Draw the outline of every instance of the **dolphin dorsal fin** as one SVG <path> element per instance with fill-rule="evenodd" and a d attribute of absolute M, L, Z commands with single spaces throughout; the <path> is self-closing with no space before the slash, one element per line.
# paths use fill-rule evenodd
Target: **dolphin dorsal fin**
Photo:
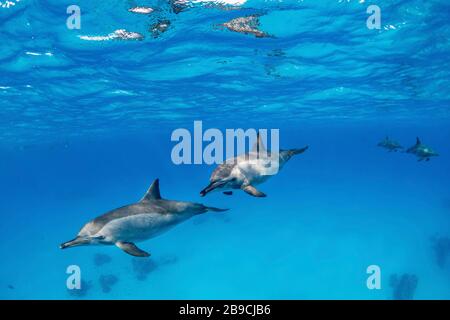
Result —
<path fill-rule="evenodd" d="M 257 140 L 253 146 L 251 151 L 254 152 L 258 153 L 256 154 L 262 153 L 266 153 L 266 149 L 262 141 L 260 133 L 258 131 L 257 136 Z"/>
<path fill-rule="evenodd" d="M 419 137 L 417 137 L 416 140 L 416 145 L 420 145 L 421 143 L 421 141 Z"/>
<path fill-rule="evenodd" d="M 144 196 L 141 200 L 141 201 L 145 201 L 161 199 L 159 184 L 159 179 L 155 179 Z"/>

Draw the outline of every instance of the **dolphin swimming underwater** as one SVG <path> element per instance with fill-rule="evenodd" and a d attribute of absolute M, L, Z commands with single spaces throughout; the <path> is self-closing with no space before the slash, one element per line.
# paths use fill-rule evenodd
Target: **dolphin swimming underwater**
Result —
<path fill-rule="evenodd" d="M 140 257 L 148 257 L 150 254 L 138 248 L 134 243 L 152 238 L 165 232 L 177 225 L 196 215 L 204 213 L 208 211 L 220 212 L 228 210 L 205 206 L 201 204 L 197 203 L 168 200 L 161 198 L 159 187 L 159 181 L 157 178 L 152 184 L 144 196 L 140 201 L 108 212 L 98 217 L 84 225 L 78 234 L 75 239 L 71 240 L 60 245 L 61 249 L 77 246 L 86 245 L 115 245 L 130 255 Z"/>
<path fill-rule="evenodd" d="M 260 21 L 259 19 L 261 15 L 256 14 L 248 16 L 235 18 L 220 25 L 231 31 L 243 34 L 249 34 L 253 35 L 258 38 L 262 38 L 273 37 L 265 32 L 260 30 Z"/>
<path fill-rule="evenodd" d="M 204 6 L 221 8 L 225 10 L 227 7 L 234 8 L 232 7 L 239 8 L 247 2 L 247 0 L 168 0 L 169 4 L 173 12 L 177 14 L 194 5 L 197 4 Z"/>
<path fill-rule="evenodd" d="M 424 160 L 429 161 L 431 157 L 435 156 L 439 156 L 440 155 L 433 150 L 420 142 L 422 141 L 417 137 L 416 140 L 416 144 L 408 149 L 407 148 L 406 153 L 410 153 L 415 155 L 419 158 L 418 161 L 422 161 Z"/>
<path fill-rule="evenodd" d="M 233 158 L 228 159 L 214 170 L 211 176 L 209 185 L 200 192 L 200 196 L 204 196 L 208 193 L 214 190 L 222 190 L 225 195 L 232 195 L 232 189 L 240 189 L 253 196 L 258 197 L 267 197 L 264 193 L 256 189 L 255 186 L 266 181 L 270 177 L 274 175 L 273 170 L 270 165 L 272 159 L 277 159 L 280 170 L 292 156 L 305 152 L 309 146 L 299 149 L 281 150 L 278 154 L 267 151 L 264 146 L 258 133 L 256 142 L 251 151 Z"/>
<path fill-rule="evenodd" d="M 378 146 L 386 149 L 390 152 L 396 152 L 400 149 L 405 149 L 399 143 L 393 140 L 392 140 L 388 137 L 385 138 L 385 139 L 378 143 Z"/>

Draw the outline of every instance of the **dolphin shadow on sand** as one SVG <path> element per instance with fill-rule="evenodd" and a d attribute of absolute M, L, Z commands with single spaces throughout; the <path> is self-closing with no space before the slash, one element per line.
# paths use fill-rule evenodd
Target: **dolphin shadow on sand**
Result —
<path fill-rule="evenodd" d="M 103 292 L 105 293 L 109 293 L 114 285 L 118 282 L 119 279 L 114 275 L 113 274 L 110 274 L 106 275 L 101 275 L 99 278 L 99 282 Z"/>
<path fill-rule="evenodd" d="M 95 266 L 101 266 L 108 263 L 112 260 L 110 256 L 105 254 L 97 253 L 96 255 L 95 253 L 94 260 L 93 258 Z"/>
<path fill-rule="evenodd" d="M 77 298 L 81 298 L 85 297 L 92 288 L 93 287 L 92 282 L 92 281 L 81 280 L 81 282 L 80 289 L 67 289 L 68 293 L 72 296 Z"/>
<path fill-rule="evenodd" d="M 418 276 L 411 274 L 404 274 L 400 275 L 394 274 L 390 276 L 390 285 L 393 290 L 393 300 L 412 300 L 418 283 Z"/>
<path fill-rule="evenodd" d="M 434 237 L 431 239 L 432 243 L 432 247 L 435 258 L 436 263 L 440 269 L 444 269 L 448 262 L 450 257 L 450 238 L 448 237 L 440 236 L 438 237 Z"/>
<path fill-rule="evenodd" d="M 175 264 L 179 259 L 175 256 L 166 256 L 157 260 L 151 259 L 145 259 L 133 258 L 132 263 L 132 267 L 137 279 L 141 281 L 146 280 L 148 275 L 153 272 L 162 267 L 168 265 Z"/>

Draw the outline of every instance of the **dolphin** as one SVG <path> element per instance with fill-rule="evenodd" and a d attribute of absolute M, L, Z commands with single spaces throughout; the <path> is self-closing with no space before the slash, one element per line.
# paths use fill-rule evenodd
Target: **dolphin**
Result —
<path fill-rule="evenodd" d="M 130 255 L 138 257 L 148 257 L 150 254 L 136 246 L 135 242 L 143 241 L 157 236 L 167 231 L 178 224 L 183 222 L 196 215 L 202 214 L 208 211 L 219 212 L 229 210 L 205 206 L 198 203 L 186 202 L 163 199 L 160 194 L 159 181 L 157 178 L 152 184 L 144 196 L 140 201 L 108 212 L 85 224 L 74 239 L 60 245 L 61 249 L 84 245 L 115 245 Z"/>
<path fill-rule="evenodd" d="M 299 149 L 281 150 L 278 154 L 267 151 L 264 146 L 259 133 L 255 144 L 250 152 L 227 160 L 216 168 L 211 175 L 210 182 L 200 193 L 201 196 L 205 196 L 208 193 L 214 190 L 222 190 L 225 195 L 232 195 L 232 189 L 240 189 L 252 196 L 259 197 L 267 197 L 264 193 L 255 188 L 255 186 L 265 181 L 274 174 L 269 164 L 275 159 L 278 160 L 279 169 L 281 169 L 292 156 L 300 154 L 307 150 L 309 146 Z"/>
<path fill-rule="evenodd" d="M 390 139 L 388 138 L 390 137 L 386 137 L 385 139 L 378 143 L 378 146 L 386 149 L 390 152 L 396 152 L 400 149 L 403 149 L 403 147 L 397 142 Z"/>
<path fill-rule="evenodd" d="M 128 9 L 129 13 L 130 12 L 138 14 L 149 14 L 155 11 L 154 10 L 154 9 L 150 7 L 138 6 Z"/>
<path fill-rule="evenodd" d="M 143 35 L 137 32 L 128 31 L 124 29 L 119 29 L 107 35 L 93 36 L 84 35 L 78 36 L 80 39 L 90 41 L 99 41 L 118 40 L 139 40 L 139 41 L 144 39 Z"/>
<path fill-rule="evenodd" d="M 248 0 L 168 0 L 169 4 L 173 12 L 177 14 L 184 11 L 184 10 L 197 4 L 204 6 L 211 7 L 215 7 L 223 10 L 240 9 L 240 6 L 244 5 Z"/>
<path fill-rule="evenodd" d="M 169 0 L 169 4 L 172 10 L 175 14 L 177 14 L 183 11 L 189 7 L 189 1 L 185 0 Z"/>
<path fill-rule="evenodd" d="M 419 158 L 418 161 L 422 161 L 424 160 L 429 161 L 431 157 L 435 156 L 439 156 L 440 155 L 433 150 L 425 145 L 421 143 L 421 141 L 419 137 L 417 137 L 416 140 L 416 144 L 406 150 L 406 153 L 409 153 L 415 155 Z"/>
<path fill-rule="evenodd" d="M 166 19 L 157 19 L 159 20 L 150 27 L 150 32 L 151 32 L 153 37 L 157 39 L 160 35 L 168 30 L 171 24 L 171 21 Z"/>
<path fill-rule="evenodd" d="M 220 25 L 233 32 L 237 32 L 238 33 L 254 35 L 255 37 L 259 38 L 274 37 L 259 29 L 260 25 L 260 21 L 259 19 L 261 15 L 255 14 L 247 16 L 235 18 Z"/>

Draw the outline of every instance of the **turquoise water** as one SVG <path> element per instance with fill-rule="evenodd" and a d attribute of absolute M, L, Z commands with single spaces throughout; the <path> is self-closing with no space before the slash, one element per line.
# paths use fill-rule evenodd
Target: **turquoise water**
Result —
<path fill-rule="evenodd" d="M 450 244 L 436 251 L 436 239 L 450 239 L 450 148 L 450 59 L 450 6 L 447 1 L 382 1 L 380 31 L 366 28 L 368 1 L 248 1 L 231 9 L 198 2 L 175 15 L 166 1 L 76 1 L 81 9 L 81 29 L 68 30 L 66 9 L 73 1 L 21 1 L 8 8 L 0 6 L 0 194 L 1 235 L 0 298 L 5 299 L 263 299 L 395 299 L 390 276 L 408 274 L 417 277 L 414 299 L 450 299 Z M 310 147 L 308 151 L 291 159 L 279 174 L 257 187 L 269 196 L 257 199 L 237 190 L 231 197 L 216 192 L 200 198 L 199 191 L 206 186 L 214 165 L 173 165 L 171 133 L 178 128 L 193 130 L 193 120 L 202 120 L 204 128 L 278 128 L 281 148 Z M 190 201 L 231 209 L 224 213 L 210 213 L 195 217 L 160 236 L 138 244 L 153 256 L 140 262 L 113 246 L 80 247 L 60 251 L 59 244 L 73 238 L 84 223 L 108 210 L 139 200 L 155 178 L 159 178 L 163 198 Z M 414 145 L 417 136 L 440 155 L 420 162 L 411 154 L 385 151 L 376 144 L 387 135 L 407 147 Z M 272 37 L 261 38 L 229 31 L 219 25 L 233 18 L 259 14 L 260 29 Z M 67 266 L 79 265 L 86 292 L 76 294 L 66 288 Z M 120 28 L 143 34 L 143 41 L 116 39 L 93 41 L 93 37 L 107 37 Z M 372 264 L 381 267 L 381 290 L 368 290 L 366 268 Z M 155 38 L 148 30 L 161 18 L 171 21 L 168 30 Z M 117 281 L 105 293 L 99 280 L 102 275 L 114 275 Z M 140 4 L 157 9 L 149 15 L 134 14 L 127 10 Z M 109 256 L 101 266 L 94 261 L 99 254 Z M 136 265 L 149 270 L 145 275 L 136 271 Z"/>

